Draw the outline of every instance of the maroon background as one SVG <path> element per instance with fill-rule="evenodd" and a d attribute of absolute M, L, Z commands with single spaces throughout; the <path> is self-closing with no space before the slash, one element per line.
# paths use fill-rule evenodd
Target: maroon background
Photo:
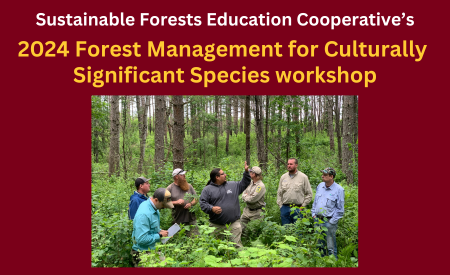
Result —
<path fill-rule="evenodd" d="M 438 2 L 428 1 L 391 3 L 387 1 L 316 1 L 241 1 L 220 2 L 206 1 L 169 1 L 165 4 L 153 1 L 45 1 L 25 1 L 2 4 L 2 108 L 3 127 L 2 131 L 4 188 L 2 204 L 5 215 L 3 221 L 3 267 L 32 272 L 42 269 L 49 273 L 98 273 L 110 271 L 90 268 L 90 96 L 100 94 L 180 94 L 191 95 L 209 94 L 233 95 L 242 94 L 359 95 L 360 179 L 360 268 L 351 270 L 334 270 L 340 273 L 370 273 L 411 271 L 422 272 L 438 269 L 447 245 L 446 209 L 434 195 L 437 185 L 445 190 L 448 159 L 446 107 L 449 99 L 447 81 L 448 65 L 448 9 Z M 75 42 L 82 40 L 95 44 L 129 44 L 163 40 L 168 44 L 274 44 L 279 41 L 283 46 L 284 58 L 219 58 L 213 62 L 206 62 L 199 58 L 151 58 L 75 57 Z M 107 84 L 100 89 L 88 84 L 75 84 L 73 70 L 77 66 L 116 71 L 119 66 L 137 66 L 139 70 L 184 70 L 186 83 L 181 84 Z M 332 40 L 346 45 L 355 40 L 369 44 L 401 44 L 403 40 L 413 40 L 416 45 L 428 45 L 422 62 L 415 62 L 413 58 L 328 58 L 323 52 L 324 43 Z M 274 70 L 314 70 L 316 65 L 325 70 L 337 70 L 337 65 L 348 71 L 374 70 L 378 79 L 366 89 L 363 84 L 277 84 Z M 302 12 L 315 16 L 380 14 L 386 16 L 402 15 L 414 16 L 415 26 L 407 27 L 404 19 L 400 27 L 337 27 L 334 31 L 327 27 L 299 27 L 294 18 Z M 110 11 L 117 15 L 123 12 L 136 18 L 136 25 L 131 27 L 40 27 L 36 25 L 36 14 L 41 12 L 50 15 L 108 15 Z M 269 70 L 271 81 L 266 84 L 213 83 L 207 88 L 190 82 L 190 68 L 195 66 L 214 71 L 253 70 Z M 220 14 L 256 16 L 268 12 L 272 15 L 289 15 L 294 19 L 292 27 L 206 27 L 207 12 Z M 19 42 L 41 41 L 69 41 L 69 58 L 58 55 L 54 58 L 18 58 Z M 202 27 L 139 26 L 139 15 L 146 12 L 155 15 L 185 15 L 202 16 Z M 316 44 L 320 47 L 315 58 L 292 58 L 285 56 L 289 40 L 298 40 L 297 44 Z M 443 224 L 434 222 L 437 214 L 442 215 Z M 230 270 L 216 269 L 217 274 L 226 274 Z M 328 270 L 313 270 L 324 274 Z M 445 179 L 433 177 L 438 173 Z M 122 269 L 113 272 L 130 272 Z M 241 269 L 237 273 L 249 272 Z"/>

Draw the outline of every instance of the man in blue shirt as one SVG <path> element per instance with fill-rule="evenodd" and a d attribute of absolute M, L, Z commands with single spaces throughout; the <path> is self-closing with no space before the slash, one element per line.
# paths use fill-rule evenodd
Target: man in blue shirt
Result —
<path fill-rule="evenodd" d="M 135 180 L 135 185 L 137 190 L 130 196 L 130 200 L 128 214 L 130 220 L 133 220 L 137 210 L 140 204 L 148 199 L 147 193 L 150 191 L 150 186 L 149 179 L 147 179 L 143 177 L 140 177 Z"/>
<path fill-rule="evenodd" d="M 174 208 L 171 197 L 171 193 L 164 188 L 159 188 L 154 192 L 154 196 L 140 204 L 133 221 L 133 228 L 132 237 L 133 243 L 132 250 L 133 260 L 135 267 L 138 266 L 139 260 L 139 252 L 141 251 L 154 250 L 156 242 L 160 242 L 162 237 L 168 237 L 168 230 L 160 230 L 160 214 L 159 209 L 168 208 Z M 163 255 L 159 259 L 164 260 Z"/>
<path fill-rule="evenodd" d="M 344 199 L 345 197 L 344 190 L 341 186 L 334 182 L 334 180 L 336 173 L 334 169 L 330 167 L 319 171 L 323 172 L 322 177 L 323 182 L 317 186 L 316 193 L 311 213 L 316 222 L 314 226 L 327 227 L 326 236 L 326 244 L 329 255 L 334 255 L 337 259 L 336 234 L 338 222 L 344 215 Z M 324 250 L 325 241 L 323 240 L 318 241 L 322 247 L 322 250 Z M 321 220 L 324 223 L 320 223 Z"/>

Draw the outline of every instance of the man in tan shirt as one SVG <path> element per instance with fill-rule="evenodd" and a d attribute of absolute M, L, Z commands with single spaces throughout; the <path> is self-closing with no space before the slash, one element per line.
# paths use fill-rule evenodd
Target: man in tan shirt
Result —
<path fill-rule="evenodd" d="M 246 203 L 246 207 L 244 208 L 243 213 L 240 219 L 243 235 L 245 229 L 247 225 L 251 220 L 260 219 L 264 216 L 262 216 L 263 210 L 261 208 L 265 206 L 264 197 L 266 191 L 264 183 L 261 181 L 262 177 L 262 172 L 260 168 L 255 166 L 249 170 L 252 181 L 242 194 L 242 200 Z"/>
<path fill-rule="evenodd" d="M 291 206 L 305 207 L 312 201 L 312 190 L 307 176 L 301 172 L 297 170 L 298 164 L 298 160 L 295 158 L 289 158 L 287 168 L 288 172 L 281 176 L 277 193 L 277 203 L 280 208 L 281 220 L 282 225 L 294 223 L 299 218 L 303 218 L 303 216 L 300 209 L 296 209 L 292 215 L 291 212 Z"/>

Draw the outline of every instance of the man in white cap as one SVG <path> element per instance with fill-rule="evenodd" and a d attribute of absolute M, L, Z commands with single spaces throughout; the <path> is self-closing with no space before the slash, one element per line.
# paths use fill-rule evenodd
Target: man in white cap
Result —
<path fill-rule="evenodd" d="M 134 264 L 137 266 L 139 262 L 139 252 L 141 251 L 154 250 L 156 242 L 160 242 L 162 237 L 168 237 L 168 230 L 160 230 L 160 214 L 159 209 L 168 208 L 174 208 L 171 197 L 171 193 L 164 188 L 159 188 L 154 192 L 154 196 L 140 204 L 133 221 L 133 227 L 132 238 L 133 242 L 132 251 Z M 163 257 L 159 258 L 163 261 Z"/>
<path fill-rule="evenodd" d="M 150 191 L 150 185 L 149 180 L 144 177 L 140 177 L 135 180 L 135 186 L 137 190 L 130 196 L 130 200 L 128 214 L 130 220 L 134 220 L 133 219 L 138 208 L 140 204 L 148 199 L 147 193 Z"/>
<path fill-rule="evenodd" d="M 246 207 L 244 208 L 243 213 L 240 219 L 243 235 L 245 229 L 247 225 L 251 220 L 260 219 L 262 218 L 263 210 L 261 209 L 265 206 L 264 197 L 266 191 L 264 183 L 262 181 L 262 172 L 259 167 L 255 166 L 249 170 L 252 181 L 242 194 L 242 200 L 246 203 Z"/>
<path fill-rule="evenodd" d="M 172 210 L 172 214 L 173 222 L 179 224 L 183 224 L 187 226 L 191 226 L 190 231 L 186 231 L 186 235 L 189 236 L 198 235 L 198 229 L 196 220 L 195 213 L 188 210 L 198 202 L 194 199 L 190 199 L 189 201 L 184 199 L 186 194 L 196 195 L 196 191 L 194 189 L 192 185 L 187 183 L 185 174 L 187 173 L 182 169 L 178 168 L 174 170 L 172 174 L 174 182 L 167 187 L 167 189 L 172 195 L 172 200 L 174 207 Z"/>

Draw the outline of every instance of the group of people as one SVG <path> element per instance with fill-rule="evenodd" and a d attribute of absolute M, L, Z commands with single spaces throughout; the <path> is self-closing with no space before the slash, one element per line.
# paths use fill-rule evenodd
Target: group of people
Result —
<path fill-rule="evenodd" d="M 226 237 L 222 232 L 228 228 L 231 233 L 230 239 L 238 249 L 242 247 L 241 239 L 242 233 L 250 221 L 263 218 L 264 214 L 266 188 L 262 180 L 262 170 L 256 166 L 250 169 L 245 161 L 243 175 L 241 181 L 227 181 L 226 174 L 222 169 L 216 168 L 211 171 L 209 180 L 203 189 L 199 201 L 201 210 L 209 215 L 209 225 L 215 228 L 213 234 L 222 239 Z M 173 181 L 167 188 L 158 188 L 150 199 L 147 195 L 150 189 L 149 179 L 142 177 L 135 180 L 136 191 L 130 198 L 128 217 L 133 220 L 132 247 L 135 265 L 139 263 L 139 251 L 143 251 L 155 249 L 155 244 L 168 235 L 168 231 L 160 229 L 160 215 L 159 210 L 163 208 L 172 208 L 172 220 L 176 223 L 190 226 L 190 230 L 185 232 L 189 236 L 199 235 L 195 214 L 188 210 L 198 202 L 193 196 L 186 196 L 186 194 L 196 195 L 194 188 L 187 183 L 184 170 L 178 168 L 172 171 Z M 337 172 L 332 168 L 321 169 L 323 182 L 318 185 L 311 213 L 316 222 L 316 226 L 327 227 L 325 240 L 321 240 L 322 247 L 327 250 L 329 255 L 337 257 L 336 232 L 339 219 L 343 217 L 344 211 L 344 189 L 334 181 Z M 303 218 L 305 207 L 311 202 L 313 194 L 308 177 L 298 170 L 298 159 L 290 158 L 287 165 L 288 172 L 281 176 L 277 192 L 277 204 L 280 209 L 282 225 L 295 223 L 297 219 Z M 241 215 L 239 200 L 240 193 L 246 205 Z M 161 255 L 161 261 L 165 258 Z"/>

